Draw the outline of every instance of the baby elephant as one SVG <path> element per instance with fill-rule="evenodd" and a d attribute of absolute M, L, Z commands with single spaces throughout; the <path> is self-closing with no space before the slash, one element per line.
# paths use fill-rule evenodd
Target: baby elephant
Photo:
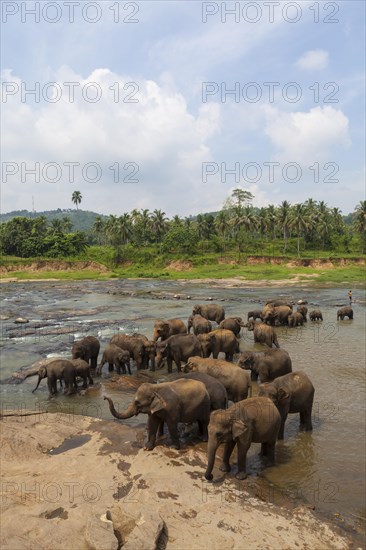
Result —
<path fill-rule="evenodd" d="M 312 420 L 311 420 L 314 395 L 315 390 L 313 384 L 305 373 L 301 371 L 297 371 L 278 377 L 272 382 L 264 383 L 259 386 L 259 396 L 270 398 L 276 406 L 281 416 L 281 425 L 277 439 L 284 439 L 284 430 L 285 422 L 289 413 L 300 413 L 300 430 L 308 431 L 312 431 Z"/>
<path fill-rule="evenodd" d="M 246 469 L 246 456 L 252 442 L 261 444 L 261 454 L 267 458 L 270 463 L 274 464 L 276 442 L 281 422 L 280 414 L 271 400 L 265 397 L 253 397 L 236 403 L 226 410 L 219 410 L 211 413 L 208 429 L 208 463 L 205 475 L 206 480 L 212 480 L 212 473 L 217 449 L 221 443 L 225 443 L 222 466 L 219 468 L 226 473 L 231 471 L 229 460 L 234 448 L 237 444 L 238 462 L 238 468 L 237 479 L 243 479 L 247 478 Z"/>
<path fill-rule="evenodd" d="M 309 317 L 311 321 L 316 321 L 320 320 L 323 321 L 323 318 L 321 310 L 317 309 L 316 310 L 312 310 L 309 314 Z"/>
<path fill-rule="evenodd" d="M 288 316 L 288 326 L 291 327 L 301 326 L 304 324 L 305 320 L 305 319 L 302 313 L 298 311 L 297 311 L 295 312 L 294 312 Z"/>
<path fill-rule="evenodd" d="M 57 359 L 52 361 L 45 366 L 40 367 L 38 373 L 38 382 L 32 393 L 36 391 L 42 379 L 47 377 L 47 381 L 50 398 L 51 397 L 57 394 L 57 380 L 65 380 L 65 392 L 68 396 L 75 392 L 75 387 L 77 387 L 76 380 L 76 368 L 71 361 L 61 359 Z"/>
<path fill-rule="evenodd" d="M 90 373 L 90 367 L 89 363 L 82 359 L 78 358 L 79 359 L 72 359 L 70 362 L 75 366 L 76 370 L 76 376 L 82 378 L 83 380 L 83 384 L 82 389 L 86 389 L 89 381 L 89 385 L 93 385 L 93 380 Z M 77 383 L 75 387 L 77 388 Z"/>
<path fill-rule="evenodd" d="M 118 374 L 126 374 L 126 366 L 130 375 L 131 375 L 130 362 L 130 352 L 121 348 L 114 344 L 108 344 L 103 353 L 102 358 L 97 370 L 97 375 L 101 375 L 104 364 L 107 363 L 109 364 L 109 371 L 113 371 L 115 365 Z"/>

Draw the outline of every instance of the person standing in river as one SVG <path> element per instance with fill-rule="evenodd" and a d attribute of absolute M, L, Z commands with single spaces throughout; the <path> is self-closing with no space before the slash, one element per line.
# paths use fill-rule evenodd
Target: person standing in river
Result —
<path fill-rule="evenodd" d="M 352 300 L 352 291 L 351 289 L 348 293 L 349 301 L 351 306 Z"/>

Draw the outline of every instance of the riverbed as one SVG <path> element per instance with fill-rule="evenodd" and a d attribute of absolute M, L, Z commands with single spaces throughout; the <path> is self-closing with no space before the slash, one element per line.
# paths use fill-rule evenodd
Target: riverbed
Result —
<path fill-rule="evenodd" d="M 257 455 L 258 448 L 255 444 L 249 451 L 247 488 L 261 480 L 261 499 L 278 504 L 298 505 L 303 502 L 347 529 L 356 528 L 359 533 L 363 530 L 366 513 L 364 476 L 365 468 L 364 445 L 365 423 L 365 370 L 366 356 L 365 333 L 365 297 L 362 290 L 353 289 L 354 321 L 336 321 L 336 312 L 339 306 L 348 304 L 347 289 L 297 286 L 264 288 L 248 287 L 242 282 L 199 282 L 144 280 L 112 280 L 108 281 L 2 283 L 1 334 L 1 384 L 2 411 L 33 409 L 42 411 L 46 414 L 56 413 L 82 414 L 106 419 L 112 418 L 102 395 L 111 395 L 123 408 L 131 399 L 134 392 L 113 390 L 108 382 L 110 375 L 106 370 L 101 378 L 95 378 L 95 387 L 84 394 L 48 400 L 47 381 L 42 382 L 36 393 L 30 393 L 36 383 L 36 377 L 28 378 L 21 384 L 8 383 L 13 372 L 46 357 L 58 356 L 69 357 L 73 341 L 83 336 L 94 335 L 100 339 L 102 350 L 114 334 L 121 331 L 126 333 L 139 332 L 151 337 L 154 319 L 178 317 L 186 321 L 195 303 L 213 301 L 225 306 L 226 316 L 237 315 L 245 318 L 250 309 L 261 309 L 266 299 L 281 296 L 295 300 L 307 300 L 309 309 L 321 308 L 324 320 L 293 329 L 276 328 L 281 347 L 288 351 L 293 361 L 293 370 L 303 370 L 309 375 L 315 387 L 312 433 L 300 433 L 298 415 L 288 416 L 285 432 L 285 440 L 277 445 L 276 466 L 264 469 Z M 253 334 L 243 328 L 240 349 L 262 349 L 261 345 L 254 345 Z M 136 426 L 144 420 L 141 416 L 126 422 Z M 27 318 L 29 323 L 15 324 L 15 318 Z M 166 370 L 156 372 L 156 378 L 163 380 Z M 258 389 L 254 383 L 254 395 Z"/>

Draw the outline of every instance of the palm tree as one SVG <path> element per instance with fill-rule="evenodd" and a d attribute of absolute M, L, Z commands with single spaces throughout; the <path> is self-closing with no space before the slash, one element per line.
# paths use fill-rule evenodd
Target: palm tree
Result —
<path fill-rule="evenodd" d="M 56 219 L 51 220 L 51 232 L 54 233 L 62 233 L 63 229 L 63 224 L 61 220 L 56 218 Z"/>
<path fill-rule="evenodd" d="M 300 239 L 307 231 L 311 224 L 311 223 L 307 215 L 307 210 L 305 204 L 295 204 L 291 209 L 288 220 L 289 228 L 294 228 L 296 232 L 297 236 L 297 249 L 298 257 L 300 257 Z"/>
<path fill-rule="evenodd" d="M 101 216 L 96 216 L 95 221 L 93 225 L 93 232 L 97 234 L 98 239 L 100 245 L 102 241 L 102 237 L 105 230 L 105 225 Z"/>
<path fill-rule="evenodd" d="M 365 248 L 366 226 L 366 200 L 364 200 L 359 202 L 359 203 L 355 208 L 353 215 L 354 219 L 354 228 L 356 232 L 360 234 L 361 246 L 361 253 L 364 254 L 365 252 Z"/>
<path fill-rule="evenodd" d="M 151 228 L 156 237 L 156 241 L 160 243 L 162 236 L 164 232 L 167 228 L 167 219 L 164 211 L 155 209 L 151 215 Z"/>
<path fill-rule="evenodd" d="M 215 219 L 215 225 L 218 232 L 222 237 L 225 241 L 226 233 L 226 232 L 229 228 L 229 221 L 227 212 L 225 210 L 221 210 L 217 215 Z"/>
<path fill-rule="evenodd" d="M 281 226 L 283 232 L 284 244 L 284 253 L 286 253 L 287 247 L 287 243 L 289 228 L 290 203 L 289 202 L 285 200 L 280 205 L 278 209 L 277 216 L 278 214 L 278 220 Z"/>
<path fill-rule="evenodd" d="M 76 207 L 78 211 L 78 206 L 81 202 L 82 198 L 80 191 L 74 191 L 72 194 L 72 201 L 76 206 Z"/>
<path fill-rule="evenodd" d="M 73 226 L 73 224 L 68 216 L 64 216 L 62 219 L 62 223 L 63 229 L 65 232 L 70 232 Z"/>

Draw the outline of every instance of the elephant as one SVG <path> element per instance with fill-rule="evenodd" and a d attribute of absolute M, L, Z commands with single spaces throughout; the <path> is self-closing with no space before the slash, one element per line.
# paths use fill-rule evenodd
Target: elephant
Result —
<path fill-rule="evenodd" d="M 194 315 L 191 315 L 188 320 L 188 334 L 190 334 L 190 329 L 193 328 L 193 332 L 197 337 L 197 335 L 207 333 L 212 331 L 212 326 L 210 322 L 210 321 L 198 314 Z"/>
<path fill-rule="evenodd" d="M 187 334 L 187 329 L 183 321 L 179 319 L 174 318 L 166 321 L 161 319 L 157 319 L 154 324 L 153 338 L 151 339 L 155 342 L 159 340 L 159 339 L 164 340 L 175 334 Z"/>
<path fill-rule="evenodd" d="M 226 409 L 228 405 L 228 401 L 227 392 L 223 384 L 219 380 L 208 374 L 198 372 L 194 372 L 186 373 L 181 372 L 179 373 L 175 373 L 169 376 L 169 381 L 174 380 L 181 379 L 188 379 L 197 380 L 204 383 L 205 386 L 210 398 L 210 402 L 211 410 Z"/>
<path fill-rule="evenodd" d="M 83 380 L 83 384 L 82 388 L 86 390 L 89 381 L 89 385 L 93 385 L 94 383 L 90 373 L 91 368 L 88 362 L 82 359 L 78 358 L 76 359 L 71 359 L 71 363 L 75 366 L 76 370 L 76 376 L 82 378 Z"/>
<path fill-rule="evenodd" d="M 253 311 L 249 311 L 247 315 L 247 320 L 253 319 L 255 321 L 258 317 L 260 320 L 264 320 L 262 318 L 262 310 L 251 310 Z"/>
<path fill-rule="evenodd" d="M 294 301 L 285 300 L 287 299 L 275 298 L 277 299 L 271 299 L 266 301 L 265 304 L 265 305 L 269 305 L 269 304 L 275 307 L 282 306 L 287 306 L 291 308 L 292 310 Z"/>
<path fill-rule="evenodd" d="M 305 320 L 303 314 L 298 311 L 294 312 L 288 316 L 288 326 L 291 327 L 301 326 L 304 324 Z"/>
<path fill-rule="evenodd" d="M 266 305 L 263 310 L 262 314 L 263 322 L 272 325 L 288 325 L 288 317 L 292 314 L 292 310 L 289 306 L 285 305 L 278 306 Z"/>
<path fill-rule="evenodd" d="M 155 371 L 156 346 L 156 342 L 148 339 L 144 334 L 134 333 L 132 336 L 141 340 L 143 343 L 144 350 L 143 365 L 146 370 L 149 366 L 149 363 L 151 363 L 151 371 Z"/>
<path fill-rule="evenodd" d="M 246 456 L 252 442 L 261 444 L 261 455 L 266 458 L 270 464 L 274 464 L 275 454 L 275 447 L 281 422 L 280 414 L 271 400 L 265 397 L 252 397 L 234 404 L 226 410 L 215 411 L 211 413 L 208 429 L 208 462 L 205 477 L 208 481 L 213 479 L 212 471 L 214 466 L 216 451 L 221 443 L 225 443 L 221 471 L 230 472 L 230 458 L 236 444 L 237 445 L 238 461 L 238 470 L 236 478 L 241 480 L 247 478 L 246 467 Z"/>
<path fill-rule="evenodd" d="M 207 440 L 207 429 L 210 413 L 210 398 L 205 386 L 201 381 L 181 379 L 175 381 L 158 384 L 144 383 L 138 388 L 133 400 L 127 409 L 122 413 L 117 412 L 111 399 L 104 397 L 109 403 L 109 407 L 113 416 L 119 419 L 127 419 L 142 413 L 148 414 L 148 440 L 145 446 L 145 450 L 152 450 L 155 445 L 158 428 L 162 426 L 163 422 L 167 423 L 169 432 L 175 449 L 179 449 L 180 445 L 178 433 L 178 422 L 190 423 L 198 421 L 204 440 Z"/>
<path fill-rule="evenodd" d="M 87 336 L 82 339 L 73 343 L 72 350 L 72 358 L 74 359 L 81 358 L 90 363 L 92 369 L 97 369 L 97 360 L 100 349 L 100 345 L 99 341 L 96 337 L 92 336 Z"/>
<path fill-rule="evenodd" d="M 349 306 L 345 306 L 337 310 L 337 322 L 339 319 L 344 320 L 344 317 L 348 317 L 348 319 L 352 320 L 353 318 L 353 309 Z"/>
<path fill-rule="evenodd" d="M 109 364 L 109 371 L 113 371 L 114 365 L 116 368 L 117 374 L 126 374 L 126 366 L 130 375 L 131 375 L 130 360 L 130 352 L 114 344 L 108 344 L 103 353 L 102 358 L 97 370 L 97 374 L 101 375 L 104 364 L 107 363 Z"/>
<path fill-rule="evenodd" d="M 308 309 L 305 305 L 301 305 L 297 307 L 297 312 L 301 313 L 303 315 L 304 321 L 305 322 L 307 322 L 307 317 Z"/>
<path fill-rule="evenodd" d="M 200 314 L 205 318 L 211 321 L 215 321 L 218 325 L 225 317 L 225 311 L 223 307 L 219 305 L 215 304 L 201 305 L 195 305 L 192 312 L 192 315 Z"/>
<path fill-rule="evenodd" d="M 130 354 L 130 358 L 134 359 L 138 371 L 144 368 L 145 355 L 145 350 L 143 341 L 141 339 L 134 336 L 123 334 L 115 334 L 110 341 L 110 344 L 113 344 L 119 347 L 123 350 L 127 350 Z"/>
<path fill-rule="evenodd" d="M 57 394 L 57 380 L 65 380 L 65 392 L 68 396 L 74 393 L 77 386 L 76 379 L 76 367 L 71 361 L 63 359 L 56 359 L 45 366 L 40 367 L 38 373 L 38 382 L 32 393 L 36 391 L 42 379 L 47 378 L 48 389 L 50 397 Z"/>
<path fill-rule="evenodd" d="M 192 356 L 187 362 L 184 368 L 184 372 L 198 372 L 207 374 L 219 380 L 223 385 L 227 392 L 228 399 L 234 402 L 237 402 L 247 398 L 249 393 L 251 396 L 252 389 L 251 378 L 248 372 L 233 364 L 223 360 L 208 358 L 203 358 L 196 356 Z"/>
<path fill-rule="evenodd" d="M 253 321 L 249 321 L 247 325 L 248 331 L 253 331 L 254 335 L 254 343 L 260 343 L 265 344 L 271 348 L 273 344 L 278 348 L 280 348 L 275 330 L 270 326 L 269 326 L 264 323 L 256 323 Z"/>
<path fill-rule="evenodd" d="M 282 349 L 272 348 L 265 351 L 256 352 L 254 351 L 246 351 L 242 352 L 239 358 L 238 366 L 251 371 L 251 376 L 252 380 L 257 380 L 258 376 L 261 383 L 271 381 L 276 378 L 285 374 L 292 372 L 292 361 L 287 351 Z"/>
<path fill-rule="evenodd" d="M 181 370 L 181 363 L 187 361 L 191 356 L 202 355 L 201 343 L 197 336 L 190 334 L 176 334 L 157 344 L 157 363 L 158 369 L 161 365 L 164 357 L 167 359 L 168 374 L 172 372 L 172 367 L 173 359 L 177 367 L 179 373 Z"/>
<path fill-rule="evenodd" d="M 317 309 L 316 310 L 312 310 L 309 314 L 309 317 L 311 321 L 316 321 L 320 320 L 323 321 L 323 318 L 321 310 Z"/>
<path fill-rule="evenodd" d="M 220 352 L 225 353 L 225 361 L 232 361 L 234 353 L 239 353 L 239 343 L 235 335 L 231 330 L 221 329 L 217 329 L 207 334 L 200 334 L 198 337 L 202 347 L 202 353 L 203 357 L 208 357 L 212 354 L 214 359 L 217 359 Z"/>
<path fill-rule="evenodd" d="M 232 331 L 236 337 L 239 337 L 241 329 L 241 328 L 245 326 L 241 317 L 229 317 L 220 322 L 219 327 L 220 329 L 224 329 Z"/>
<path fill-rule="evenodd" d="M 313 384 L 305 373 L 301 371 L 296 371 L 284 375 L 277 378 L 272 382 L 261 384 L 259 388 L 259 396 L 267 397 L 271 399 L 276 406 L 281 416 L 281 424 L 278 436 L 278 439 L 284 439 L 284 427 L 288 413 L 300 413 L 300 430 L 308 431 L 312 431 L 312 409 L 315 390 Z"/>

